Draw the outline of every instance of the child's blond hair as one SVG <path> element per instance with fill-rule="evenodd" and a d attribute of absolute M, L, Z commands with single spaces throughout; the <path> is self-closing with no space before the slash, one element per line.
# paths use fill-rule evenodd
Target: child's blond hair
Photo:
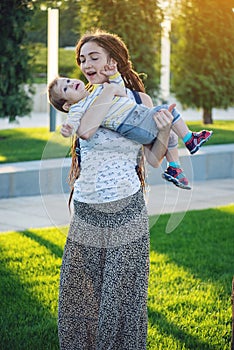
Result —
<path fill-rule="evenodd" d="M 56 89 L 58 81 L 61 77 L 58 76 L 49 83 L 48 88 L 48 95 L 49 101 L 53 107 L 62 112 L 68 113 L 68 111 L 64 109 L 63 110 L 63 105 L 68 101 L 65 99 L 60 97 L 60 96 L 56 91 Z"/>

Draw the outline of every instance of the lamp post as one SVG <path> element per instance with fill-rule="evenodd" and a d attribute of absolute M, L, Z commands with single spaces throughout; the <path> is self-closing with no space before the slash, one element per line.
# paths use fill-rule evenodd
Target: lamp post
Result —
<path fill-rule="evenodd" d="M 160 89 L 162 102 L 168 102 L 168 101 L 170 94 L 170 39 L 169 35 L 171 28 L 171 22 L 169 16 L 165 15 L 164 19 L 161 25 L 162 29 L 161 40 L 161 68 L 160 85 Z"/>
<path fill-rule="evenodd" d="M 59 15 L 59 11 L 58 9 L 54 9 L 48 8 L 48 43 L 47 66 L 47 83 L 48 83 L 58 75 L 58 33 L 59 19 L 58 21 Z M 56 127 L 56 111 L 53 106 L 49 105 L 50 121 L 50 131 L 55 131 Z"/>
<path fill-rule="evenodd" d="M 161 61 L 160 84 L 160 95 L 162 102 L 168 102 L 170 94 L 170 42 L 171 20 L 171 8 L 174 1 L 172 0 L 158 0 L 159 7 L 160 7 L 163 13 L 163 20 L 161 24 Z"/>

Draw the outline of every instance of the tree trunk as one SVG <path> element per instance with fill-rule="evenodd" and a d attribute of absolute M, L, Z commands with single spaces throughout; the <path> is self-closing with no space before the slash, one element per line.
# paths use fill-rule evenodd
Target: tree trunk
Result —
<path fill-rule="evenodd" d="M 14 122 L 16 120 L 16 116 L 9 116 L 9 123 Z"/>
<path fill-rule="evenodd" d="M 203 108 L 203 123 L 206 124 L 213 124 L 212 113 L 212 108 Z"/>

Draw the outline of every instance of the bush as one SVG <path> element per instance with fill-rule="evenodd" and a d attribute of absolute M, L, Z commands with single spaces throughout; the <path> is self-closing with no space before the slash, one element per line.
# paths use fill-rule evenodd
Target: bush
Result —
<path fill-rule="evenodd" d="M 35 83 L 47 83 L 47 47 L 37 43 L 37 46 L 31 46 L 30 49 L 34 57 L 34 63 L 33 74 Z M 74 78 L 78 78 L 83 79 L 80 71 L 76 64 L 75 55 L 75 50 L 70 50 L 62 48 L 59 48 L 59 69 L 58 74 L 62 76 L 68 76 Z"/>

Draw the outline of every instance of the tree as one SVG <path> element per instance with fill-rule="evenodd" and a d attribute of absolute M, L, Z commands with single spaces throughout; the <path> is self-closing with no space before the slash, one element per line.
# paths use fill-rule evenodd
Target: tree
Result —
<path fill-rule="evenodd" d="M 212 116 L 212 108 L 227 108 L 234 103 L 234 29 L 234 14 L 232 9 L 234 6 L 233 0 L 189 0 L 181 0 L 181 9 L 178 16 L 173 23 L 172 30 L 173 35 L 172 40 L 172 85 L 176 98 L 185 106 L 199 108 L 203 108 L 203 122 L 206 124 L 213 123 Z"/>
<path fill-rule="evenodd" d="M 59 47 L 71 46 L 75 46 L 78 39 L 79 31 L 79 0 L 69 0 L 55 1 L 51 0 L 47 1 L 39 0 L 34 0 L 33 5 L 34 11 L 34 15 L 32 19 L 31 27 L 29 33 L 29 40 L 33 43 L 41 43 L 45 45 L 47 44 L 47 32 L 48 8 L 59 8 Z"/>
<path fill-rule="evenodd" d="M 144 73 L 147 77 L 144 81 L 148 93 L 155 94 L 158 88 L 160 77 L 160 52 L 161 12 L 157 5 L 157 1 L 153 0 L 123 0 L 119 1 L 115 0 L 80 0 L 80 12 L 81 34 L 92 28 L 99 28 L 119 35 L 124 41 L 128 47 L 135 70 L 139 73 Z"/>
<path fill-rule="evenodd" d="M 31 11 L 29 7 L 30 1 L 10 0 L 3 0 L 0 4 L 0 15 L 1 37 L 0 60 L 0 117 L 9 117 L 10 122 L 11 121 L 15 120 L 16 116 L 23 116 L 29 114 L 31 110 L 31 99 L 30 94 L 32 91 L 29 83 L 29 91 L 25 91 L 25 83 L 30 81 L 31 72 L 30 65 L 31 58 L 26 48 L 27 40 L 27 30 L 31 15 Z"/>
<path fill-rule="evenodd" d="M 71 46 L 75 46 L 77 41 L 78 41 L 80 25 L 79 20 L 80 16 L 79 11 L 80 4 L 79 6 L 79 1 L 75 0 L 67 0 L 62 6 L 61 4 L 60 16 L 59 37 L 60 35 L 59 45 L 60 47 Z"/>

